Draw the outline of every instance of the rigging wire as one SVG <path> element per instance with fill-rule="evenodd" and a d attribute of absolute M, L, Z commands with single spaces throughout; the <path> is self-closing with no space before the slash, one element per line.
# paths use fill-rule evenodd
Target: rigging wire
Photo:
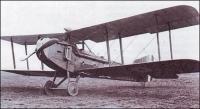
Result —
<path fill-rule="evenodd" d="M 115 41 L 114 39 L 111 44 L 110 46 L 109 44 L 109 47 L 110 49 Z M 108 53 L 106 52 L 103 57 L 106 57 L 104 56 Z M 99 63 L 98 66 L 100 63 L 99 61 Z M 99 53 L 98 52 L 98 54 L 99 54 Z"/>
<path fill-rule="evenodd" d="M 85 40 L 92 35 L 97 33 L 97 32 L 101 30 L 102 29 L 97 29 L 99 30 L 95 31 L 87 36 L 83 39 L 81 40 Z M 83 62 L 87 59 L 85 58 L 81 61 Z M 93 47 L 89 50 L 93 51 L 91 50 L 93 48 L 96 43 L 94 45 L 93 43 Z M 78 68 L 78 69 L 79 70 L 81 67 Z M 91 53 L 95 54 L 93 52 Z M 78 39 L 78 38 L 77 37 L 77 39 Z M 79 40 L 80 40 L 80 39 L 79 38 Z M 76 44 L 75 43 L 75 45 L 76 45 Z M 89 48 L 89 47 L 88 46 L 88 48 Z M 100 62 L 99 63 L 100 65 Z"/>
<path fill-rule="evenodd" d="M 99 29 L 86 36 L 84 39 L 82 39 L 82 40 L 86 40 L 88 38 L 93 35 L 96 34 L 97 32 L 100 31 L 101 29 Z M 94 46 L 96 46 L 96 43 L 93 44 L 92 48 L 89 49 L 92 51 L 92 48 L 94 48 Z M 81 40 L 77 38 L 78 40 Z M 85 43 L 85 44 L 87 44 Z M 92 52 L 94 54 L 94 53 Z M 74 37 L 74 36 L 73 37 Z M 76 37 L 75 38 L 76 38 Z M 87 46 L 87 45 L 86 46 Z M 89 48 L 89 47 L 88 47 Z"/>
<path fill-rule="evenodd" d="M 109 47 L 110 49 L 115 41 L 114 39 L 111 44 L 110 46 L 109 44 Z M 103 57 L 106 57 L 104 56 L 108 53 L 106 52 Z"/>
<path fill-rule="evenodd" d="M 126 48 L 122 50 L 123 54 L 125 51 L 130 45 L 137 37 L 136 35 L 133 40 L 125 47 Z M 121 55 L 117 55 L 119 56 L 113 61 L 116 61 L 119 57 Z"/>
<path fill-rule="evenodd" d="M 134 59 L 134 60 L 137 59 L 137 58 L 145 49 L 155 38 L 156 37 L 155 35 L 152 39 L 142 50 Z"/>
<path fill-rule="evenodd" d="M 92 51 L 92 50 L 96 45 L 96 44 L 95 42 L 91 48 L 90 47 L 91 51 Z M 115 40 L 113 40 L 111 44 L 110 46 L 109 44 L 109 48 L 111 48 Z M 107 54 L 106 52 L 103 57 Z M 98 52 L 97 54 L 99 54 Z"/>

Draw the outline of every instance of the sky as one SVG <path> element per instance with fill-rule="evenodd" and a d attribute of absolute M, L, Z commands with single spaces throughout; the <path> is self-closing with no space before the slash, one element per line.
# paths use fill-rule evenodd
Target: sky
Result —
<path fill-rule="evenodd" d="M 188 5 L 194 7 L 199 13 L 199 1 L 1 1 L 1 36 L 24 35 L 38 34 L 61 33 L 65 32 L 64 28 L 69 28 L 72 30 L 74 30 L 86 27 L 132 16 L 165 8 L 180 5 Z M 199 60 L 199 25 L 198 25 L 170 31 L 172 35 L 172 45 L 173 55 L 174 59 L 192 59 Z M 144 34 L 132 37 L 124 38 L 122 40 L 124 52 L 124 58 L 125 64 L 131 64 L 136 58 L 140 58 L 147 55 L 153 55 L 157 61 L 158 60 L 157 43 L 156 34 Z M 1 40 L 1 69 L 13 69 L 11 46 L 10 42 L 5 41 Z M 170 53 L 168 32 L 163 32 L 159 34 L 160 42 L 161 60 L 170 60 Z M 20 61 L 21 58 L 25 57 L 25 49 L 23 45 L 14 44 L 15 55 L 16 65 L 16 69 L 26 69 L 26 61 Z M 91 41 L 86 41 L 86 42 L 95 54 L 107 58 L 106 51 L 106 46 L 105 42 L 99 43 L 95 43 Z M 111 60 L 115 61 L 120 62 L 119 40 L 111 40 L 110 43 L 111 56 Z M 36 55 L 29 58 L 29 65 L 31 70 L 41 70 L 41 65 L 39 59 L 37 59 Z M 28 54 L 32 53 L 35 49 L 35 45 L 29 45 L 28 48 Z M 152 39 L 152 41 L 145 49 L 145 47 Z M 45 66 L 45 70 L 50 69 Z"/>

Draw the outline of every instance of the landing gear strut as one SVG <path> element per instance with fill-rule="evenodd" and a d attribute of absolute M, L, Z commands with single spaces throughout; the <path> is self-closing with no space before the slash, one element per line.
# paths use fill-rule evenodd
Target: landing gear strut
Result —
<path fill-rule="evenodd" d="M 57 87 L 61 84 L 67 79 L 68 79 L 68 84 L 66 89 L 65 89 L 67 93 L 67 95 L 74 96 L 76 96 L 78 93 L 78 84 L 77 84 L 79 80 L 80 76 L 80 74 L 76 79 L 76 81 L 70 81 L 70 74 L 71 73 L 67 72 L 67 76 L 62 79 L 58 84 L 55 84 L 55 81 L 57 76 L 56 71 L 54 77 L 53 81 L 48 80 L 45 84 L 44 87 L 44 93 L 48 95 L 52 95 L 53 94 L 53 90 L 59 89 Z"/>

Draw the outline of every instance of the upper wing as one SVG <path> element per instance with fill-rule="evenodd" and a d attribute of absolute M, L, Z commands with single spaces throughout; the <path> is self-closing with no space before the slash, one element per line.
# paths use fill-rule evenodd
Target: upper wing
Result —
<path fill-rule="evenodd" d="M 199 24 L 199 15 L 197 11 L 197 10 L 192 7 L 188 6 L 174 6 L 176 7 L 172 7 L 155 11 L 130 17 L 110 22 L 85 28 L 79 29 L 80 30 L 71 31 L 70 34 L 78 39 L 86 40 L 87 39 L 92 40 L 96 42 L 100 42 L 105 41 L 106 34 L 106 30 L 107 28 L 108 36 L 109 40 L 116 39 L 118 39 L 120 34 L 122 38 L 146 33 L 153 33 L 165 31 L 169 30 L 169 24 L 171 30 L 185 27 Z M 157 27 L 156 19 L 155 15 L 157 16 L 158 28 Z"/>
<path fill-rule="evenodd" d="M 178 60 L 171 60 L 155 62 L 144 63 L 136 64 L 125 65 L 119 66 L 115 66 L 100 68 L 88 69 L 76 71 L 76 72 L 80 72 L 83 76 L 94 77 L 99 77 L 104 76 L 113 78 L 116 77 L 133 77 L 149 75 L 153 77 L 154 78 L 175 78 L 176 76 L 176 74 L 185 73 L 190 73 L 199 72 L 199 61 L 186 59 L 180 59 Z M 84 73 L 81 73 L 82 72 Z"/>
<path fill-rule="evenodd" d="M 0 70 L 3 71 L 12 73 L 19 74 L 29 76 L 42 76 L 53 77 L 55 75 L 55 71 L 44 71 L 30 70 Z"/>
<path fill-rule="evenodd" d="M 30 45 L 35 45 L 39 38 L 58 38 L 60 40 L 64 40 L 66 36 L 65 35 L 64 33 L 55 33 L 51 34 L 45 34 L 31 35 L 26 35 L 12 36 L 2 36 L 1 38 L 2 40 L 11 41 L 11 37 L 13 41 L 13 42 L 18 44 L 25 45 L 25 44 Z"/>
<path fill-rule="evenodd" d="M 73 37 L 71 37 L 73 41 L 71 42 L 77 43 L 78 41 L 85 40 L 91 40 L 96 42 L 100 42 L 105 41 L 106 33 L 105 35 L 107 29 L 109 41 L 110 40 L 119 38 L 119 33 L 122 38 L 125 37 L 132 36 L 140 34 L 149 33 L 153 33 L 165 31 L 169 30 L 169 24 L 171 30 L 185 27 L 199 24 L 199 15 L 197 11 L 197 10 L 192 7 L 188 6 L 174 6 L 176 7 L 172 7 L 155 11 L 130 17 L 114 21 L 101 24 L 76 30 L 69 32 L 68 33 Z M 54 33 L 56 34 L 51 34 L 31 35 L 25 35 L 23 36 L 13 37 L 13 42 L 20 44 L 28 44 L 32 45 L 36 43 L 39 37 L 41 38 L 48 37 L 53 38 L 57 38 L 62 41 L 67 37 L 64 33 Z M 7 37 L 2 37 L 3 40 L 11 41 L 11 36 L 5 36 Z M 158 28 L 157 27 L 156 19 L 155 15 L 157 16 Z"/>

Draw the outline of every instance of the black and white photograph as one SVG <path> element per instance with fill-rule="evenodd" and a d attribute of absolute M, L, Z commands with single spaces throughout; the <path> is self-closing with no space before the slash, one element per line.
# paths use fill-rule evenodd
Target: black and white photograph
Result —
<path fill-rule="evenodd" d="M 1 1 L 1 99 L 1 108 L 199 108 L 199 14 L 199 1 Z"/>

